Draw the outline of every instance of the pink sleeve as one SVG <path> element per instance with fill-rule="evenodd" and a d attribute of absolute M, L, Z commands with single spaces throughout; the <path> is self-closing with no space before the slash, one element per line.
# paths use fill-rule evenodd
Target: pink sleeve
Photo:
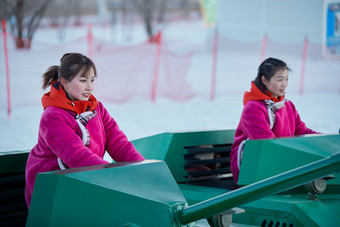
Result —
<path fill-rule="evenodd" d="M 253 101 L 255 102 L 248 102 L 245 106 L 242 115 L 241 123 L 242 121 L 244 133 L 248 136 L 249 139 L 255 139 L 274 138 L 275 136 L 271 129 L 270 128 L 268 115 L 267 110 L 265 106 L 261 106 L 259 102 Z"/>
<path fill-rule="evenodd" d="M 86 166 L 109 163 L 99 156 L 95 154 L 88 148 L 84 145 L 80 137 L 76 131 L 76 126 L 71 124 L 77 124 L 74 120 L 74 123 L 71 118 L 69 120 L 65 115 L 59 114 L 47 113 L 51 110 L 46 109 L 41 121 L 40 130 L 41 135 L 52 152 L 56 155 L 68 166 L 72 168 Z"/>
<path fill-rule="evenodd" d="M 141 161 L 145 159 L 135 148 L 133 144 L 129 141 L 124 133 L 120 130 L 118 125 L 115 120 L 111 117 L 106 109 L 102 106 L 102 118 L 106 136 L 106 149 L 113 160 L 117 162 L 132 161 Z"/>

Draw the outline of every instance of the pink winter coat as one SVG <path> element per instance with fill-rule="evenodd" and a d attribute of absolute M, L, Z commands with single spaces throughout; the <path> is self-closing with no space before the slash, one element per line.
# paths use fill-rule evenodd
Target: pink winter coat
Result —
<path fill-rule="evenodd" d="M 304 122 L 302 122 L 298 113 L 294 105 L 291 101 L 287 101 L 284 107 L 280 109 L 276 112 L 276 118 L 274 126 L 271 130 L 270 126 L 269 119 L 267 108 L 264 101 L 253 100 L 246 103 L 243 110 L 240 121 L 235 133 L 235 136 L 230 155 L 230 164 L 231 170 L 233 174 L 234 180 L 237 184 L 239 174 L 239 170 L 237 162 L 238 149 L 242 141 L 249 139 L 252 140 L 257 139 L 261 139 L 279 137 L 289 137 L 297 135 L 310 134 L 316 133 L 316 132 L 306 127 Z"/>
<path fill-rule="evenodd" d="M 87 148 L 82 141 L 82 132 L 75 119 L 74 115 L 71 111 L 52 106 L 47 106 L 42 115 L 39 128 L 38 142 L 29 155 L 26 167 L 26 188 L 25 192 L 26 202 L 29 208 L 34 184 L 37 173 L 45 172 L 49 171 L 60 170 L 57 159 L 59 157 L 67 166 L 71 168 L 95 165 L 109 163 L 103 159 L 106 150 L 115 162 L 134 161 L 139 161 L 144 160 L 143 156 L 139 153 L 125 135 L 119 128 L 115 120 L 110 116 L 108 112 L 104 107 L 102 103 L 98 102 L 96 109 L 97 114 L 94 118 L 90 120 L 86 126 L 90 136 L 90 143 Z"/>

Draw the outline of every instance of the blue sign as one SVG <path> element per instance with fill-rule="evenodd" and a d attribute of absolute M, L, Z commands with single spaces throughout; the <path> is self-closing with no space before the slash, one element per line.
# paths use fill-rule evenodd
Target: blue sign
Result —
<path fill-rule="evenodd" d="M 327 51 L 329 55 L 339 55 L 340 57 L 340 2 L 336 3 L 329 3 L 327 6 L 327 11 L 326 18 L 327 22 L 326 27 L 326 41 Z"/>

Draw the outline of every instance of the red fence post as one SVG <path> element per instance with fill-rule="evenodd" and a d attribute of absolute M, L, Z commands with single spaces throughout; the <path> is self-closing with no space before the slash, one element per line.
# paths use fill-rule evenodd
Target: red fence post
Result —
<path fill-rule="evenodd" d="M 88 33 L 87 37 L 88 41 L 88 56 L 91 60 L 92 58 L 92 26 L 90 23 L 88 26 Z"/>
<path fill-rule="evenodd" d="M 260 62 L 261 64 L 264 60 L 266 55 L 266 51 L 267 47 L 268 38 L 266 34 L 264 34 L 262 41 L 261 53 Z"/>
<path fill-rule="evenodd" d="M 9 65 L 8 53 L 7 44 L 7 38 L 6 25 L 6 21 L 4 18 L 2 21 L 2 26 L 4 41 L 4 48 L 5 60 L 6 70 L 7 88 L 7 109 L 8 117 L 10 117 L 11 113 L 11 107 L 10 90 L 10 82 Z"/>
<path fill-rule="evenodd" d="M 340 95 L 340 83 L 339 83 L 339 90 L 338 91 Z M 340 81 L 339 81 L 340 82 Z"/>
<path fill-rule="evenodd" d="M 219 36 L 217 27 L 216 25 L 214 34 L 213 49 L 213 55 L 212 70 L 211 87 L 210 100 L 214 100 L 215 96 L 216 84 L 216 76 L 217 70 L 218 52 L 218 36 Z"/>
<path fill-rule="evenodd" d="M 161 56 L 162 37 L 162 33 L 160 30 L 157 35 L 157 48 L 155 64 L 154 71 L 154 75 L 152 83 L 152 98 L 151 96 L 152 102 L 155 102 L 157 94 L 158 81 L 159 77 L 160 60 Z"/>
<path fill-rule="evenodd" d="M 309 38 L 305 37 L 303 50 L 302 59 L 301 73 L 300 78 L 300 85 L 299 94 L 301 95 L 303 94 L 304 82 L 305 71 L 306 61 L 307 54 L 308 48 L 308 39 Z"/>

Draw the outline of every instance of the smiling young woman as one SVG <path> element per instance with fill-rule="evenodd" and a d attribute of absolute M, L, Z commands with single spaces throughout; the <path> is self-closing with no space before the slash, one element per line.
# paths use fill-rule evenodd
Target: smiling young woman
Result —
<path fill-rule="evenodd" d="M 62 77 L 60 79 L 62 85 L 70 100 L 74 101 L 76 100 L 80 100 L 85 101 L 89 99 L 94 88 L 96 74 L 95 76 L 94 71 L 91 67 L 88 72 L 85 72 L 81 71 L 70 81 L 68 81 Z"/>
<path fill-rule="evenodd" d="M 243 148 L 246 140 L 260 139 L 280 137 L 287 137 L 291 136 L 318 133 L 306 127 L 304 122 L 301 119 L 293 103 L 285 98 L 285 92 L 288 85 L 288 79 L 290 70 L 285 62 L 281 60 L 273 58 L 268 58 L 259 65 L 257 76 L 251 83 L 251 87 L 250 91 L 245 92 L 243 101 L 244 107 L 239 124 L 236 130 L 234 141 L 232 145 L 232 150 L 230 154 L 230 165 L 234 180 L 237 184 L 243 153 Z"/>
<path fill-rule="evenodd" d="M 47 70 L 43 76 L 43 89 L 50 87 L 50 91 L 42 96 L 42 103 L 44 110 L 40 122 L 38 138 L 38 142 L 31 151 L 28 158 L 26 166 L 26 186 L 25 193 L 27 205 L 29 208 L 35 180 L 37 173 L 45 172 L 63 169 L 95 165 L 109 163 L 103 159 L 105 152 L 107 152 L 115 162 L 136 161 L 140 161 L 144 160 L 143 156 L 139 153 L 125 135 L 119 128 L 116 122 L 110 115 L 101 102 L 97 101 L 92 94 L 97 73 L 95 65 L 90 59 L 83 55 L 78 53 L 67 53 L 60 59 L 60 66 L 52 66 Z"/>

